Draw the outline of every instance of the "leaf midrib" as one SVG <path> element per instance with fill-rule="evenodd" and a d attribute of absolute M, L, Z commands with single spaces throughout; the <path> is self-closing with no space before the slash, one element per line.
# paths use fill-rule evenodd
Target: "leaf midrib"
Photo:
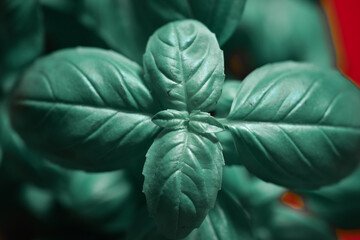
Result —
<path fill-rule="evenodd" d="M 358 127 L 345 126 L 335 125 L 312 124 L 310 123 L 291 123 L 285 122 L 255 121 L 247 121 L 237 120 L 221 119 L 217 119 L 218 121 L 227 127 L 231 127 L 231 125 L 255 124 L 264 125 L 274 125 L 298 127 L 311 128 L 311 127 L 320 128 L 324 128 L 338 130 L 345 130 L 350 131 L 350 130 L 359 132 L 360 134 L 360 126 Z"/>
<path fill-rule="evenodd" d="M 56 105 L 66 107 L 70 107 L 89 108 L 103 110 L 112 111 L 130 114 L 134 114 L 146 116 L 150 118 L 152 117 L 152 115 L 144 112 L 137 111 L 126 109 L 120 109 L 108 107 L 100 106 L 88 105 L 80 103 L 60 102 L 49 101 L 37 99 L 22 99 L 15 102 L 15 105 L 28 105 L 26 104 L 33 105 Z"/>

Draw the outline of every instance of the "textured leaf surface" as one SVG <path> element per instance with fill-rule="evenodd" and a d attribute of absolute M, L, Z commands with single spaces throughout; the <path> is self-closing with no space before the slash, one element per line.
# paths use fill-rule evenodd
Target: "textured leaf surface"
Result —
<path fill-rule="evenodd" d="M 356 171 L 338 183 L 334 185 L 327 186 L 315 191 L 305 192 L 303 194 L 309 210 L 313 212 L 335 226 L 342 229 L 356 229 L 360 228 L 360 207 L 359 203 L 360 197 L 360 168 L 358 167 Z"/>
<path fill-rule="evenodd" d="M 0 53 L 0 83 L 7 86 L 1 86 L 1 90 L 10 88 L 13 81 L 4 83 L 6 77 L 13 72 L 19 70 L 24 67 L 36 58 L 43 51 L 43 40 L 44 42 L 42 19 L 38 2 L 39 1 L 33 0 L 24 1 L 20 0 L 4 0 L 0 2 Z"/>
<path fill-rule="evenodd" d="M 254 239 L 252 235 L 252 230 L 249 216 L 244 209 L 240 202 L 235 198 L 230 195 L 225 191 L 220 191 L 217 201 L 214 208 L 209 213 L 202 224 L 199 229 L 194 230 L 185 240 L 208 240 L 231 239 L 242 239 L 247 240 Z"/>
<path fill-rule="evenodd" d="M 305 64 L 287 63 L 282 63 L 265 66 L 255 71 L 244 80 L 234 101 L 228 119 L 228 126 L 234 136 L 238 153 L 244 165 L 257 176 L 265 180 L 290 187 L 303 188 L 313 188 L 338 181 L 350 172 L 359 161 L 360 151 L 360 112 L 357 107 L 360 103 L 360 93 L 359 89 L 339 73 L 328 69 L 322 70 Z"/>
<path fill-rule="evenodd" d="M 144 186 L 143 190 L 147 199 L 147 203 L 150 215 L 154 218 L 160 232 L 167 237 L 172 239 L 185 237 L 195 228 L 199 227 L 209 211 L 215 204 L 217 193 L 221 186 L 222 170 L 224 164 L 220 144 L 203 136 L 190 132 L 186 129 L 172 131 L 163 131 L 154 142 L 147 154 L 147 159 L 145 163 L 143 173 L 145 177 Z"/>
<path fill-rule="evenodd" d="M 14 125 L 26 142 L 46 154 L 49 159 L 67 167 L 84 169 L 90 171 L 103 171 L 128 166 L 132 163 L 143 159 L 147 149 L 158 131 L 158 127 L 151 122 L 151 114 L 157 111 L 156 107 L 149 91 L 143 83 L 140 77 L 141 71 L 140 67 L 134 63 L 113 52 L 86 48 L 82 48 L 74 50 L 64 50 L 51 55 L 40 60 L 24 74 L 18 87 L 12 105 L 12 119 Z"/>
<path fill-rule="evenodd" d="M 138 0 L 139 4 L 143 4 L 147 16 L 153 20 L 147 22 L 151 28 L 155 29 L 168 22 L 190 18 L 198 20 L 204 23 L 211 31 L 215 33 L 220 44 L 223 44 L 232 34 L 237 26 L 242 15 L 246 0 L 199 0 L 195 1 L 171 0 Z"/>
<path fill-rule="evenodd" d="M 173 109 L 191 112 L 194 110 L 200 110 L 206 112 L 213 110 L 217 101 L 221 94 L 221 90 L 224 79 L 224 68 L 223 55 L 215 37 L 204 25 L 199 22 L 191 20 L 185 20 L 167 24 L 156 31 L 149 40 L 144 57 L 144 61 L 145 77 L 151 86 L 153 91 L 161 103 L 162 109 Z"/>

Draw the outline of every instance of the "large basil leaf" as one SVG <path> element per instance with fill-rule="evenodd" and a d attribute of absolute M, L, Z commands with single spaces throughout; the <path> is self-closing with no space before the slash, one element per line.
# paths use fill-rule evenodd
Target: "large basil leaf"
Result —
<path fill-rule="evenodd" d="M 298 188 L 315 188 L 319 186 L 335 182 L 350 173 L 359 160 L 360 154 L 360 112 L 357 108 L 360 104 L 360 92 L 358 88 L 339 73 L 335 71 L 327 69 L 322 70 L 307 64 L 290 63 L 268 65 L 255 71 L 244 80 L 234 101 L 229 115 L 227 124 L 235 139 L 238 153 L 243 163 L 249 170 L 262 179 L 281 185 Z"/>
<path fill-rule="evenodd" d="M 145 77 L 152 86 L 153 91 L 161 102 L 162 109 L 173 109 L 190 112 L 194 110 L 200 110 L 206 112 L 213 110 L 217 101 L 221 94 L 221 90 L 224 79 L 224 69 L 223 56 L 215 37 L 204 25 L 199 22 L 192 20 L 184 20 L 167 24 L 156 31 L 149 40 L 144 57 L 144 61 Z"/>
<path fill-rule="evenodd" d="M 309 210 L 313 212 L 338 228 L 347 229 L 356 229 L 360 228 L 360 207 L 359 203 L 360 195 L 360 188 L 359 184 L 360 178 L 360 170 L 359 166 L 355 172 L 335 185 L 327 186 L 315 191 L 305 192 L 303 194 Z"/>
<path fill-rule="evenodd" d="M 198 0 L 194 1 L 172 0 L 138 0 L 139 4 L 142 4 L 146 18 L 151 20 L 146 22 L 151 29 L 155 29 L 168 22 L 190 18 L 198 20 L 204 23 L 211 31 L 215 33 L 221 45 L 226 42 L 229 37 L 231 36 L 239 22 L 242 15 L 246 0 L 224 0 L 220 1 L 214 0 Z"/>
<path fill-rule="evenodd" d="M 147 203 L 150 215 L 155 219 L 160 232 L 167 237 L 172 239 L 185 237 L 195 228 L 199 227 L 209 211 L 215 204 L 217 193 L 221 186 L 222 170 L 224 163 L 220 144 L 211 138 L 193 133 L 184 128 L 176 131 L 170 131 L 164 130 L 158 137 L 148 151 L 143 173 L 145 177 L 144 186 L 143 190 L 147 199 Z"/>
<path fill-rule="evenodd" d="M 92 171 L 102 171 L 124 167 L 143 159 L 147 150 L 158 131 L 158 127 L 151 122 L 151 115 L 157 110 L 149 91 L 140 78 L 141 70 L 138 65 L 113 52 L 86 48 L 81 48 L 74 50 L 66 50 L 55 53 L 36 62 L 23 76 L 20 83 L 17 87 L 12 105 L 12 119 L 15 127 L 27 143 L 45 154 L 49 159 L 67 167 Z"/>
<path fill-rule="evenodd" d="M 0 3 L 0 81 L 0 98 L 2 94 L 1 92 L 11 88 L 14 78 L 10 75 L 24 67 L 36 58 L 42 51 L 44 38 L 43 31 L 42 18 L 40 12 L 40 7 L 37 0 L 30 0 L 26 1 L 18 0 L 2 0 Z"/>
<path fill-rule="evenodd" d="M 225 191 L 220 191 L 217 201 L 214 208 L 210 211 L 202 224 L 199 229 L 194 230 L 185 240 L 207 240 L 230 239 L 242 239 L 247 240 L 253 239 L 252 232 L 252 228 L 249 216 L 241 204 L 237 199 L 233 197 Z"/>

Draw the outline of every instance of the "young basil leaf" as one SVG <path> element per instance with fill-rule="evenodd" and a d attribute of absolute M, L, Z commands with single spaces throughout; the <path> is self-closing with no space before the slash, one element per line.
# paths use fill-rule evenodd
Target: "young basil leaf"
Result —
<path fill-rule="evenodd" d="M 162 109 L 173 109 L 191 112 L 194 110 L 200 110 L 206 112 L 213 110 L 217 101 L 221 94 L 221 90 L 224 79 L 224 70 L 223 55 L 215 37 L 202 23 L 191 20 L 184 20 L 167 24 L 156 31 L 149 40 L 144 57 L 145 78 L 150 82 L 154 93 L 161 103 Z"/>
<path fill-rule="evenodd" d="M 154 115 L 152 119 L 153 122 L 160 127 L 168 129 L 176 129 L 185 128 L 186 124 L 189 120 L 189 113 L 185 111 L 180 111 L 169 109 L 167 110 L 161 111 Z"/>
<path fill-rule="evenodd" d="M 251 225 L 249 216 L 241 204 L 237 199 L 233 197 L 225 191 L 220 191 L 214 208 L 210 211 L 202 224 L 199 229 L 194 230 L 185 240 L 207 240 L 230 239 L 240 239 L 249 240 L 253 239 L 252 227 Z"/>
<path fill-rule="evenodd" d="M 357 108 L 360 103 L 360 92 L 358 88 L 339 73 L 328 69 L 323 70 L 306 64 L 288 63 L 282 63 L 265 66 L 255 71 L 244 80 L 234 101 L 228 119 L 228 127 L 234 136 L 238 153 L 244 165 L 257 176 L 267 181 L 294 188 L 315 188 L 327 184 L 334 183 L 351 172 L 359 160 L 360 154 L 359 148 L 360 142 L 360 113 Z"/>
<path fill-rule="evenodd" d="M 360 199 L 360 189 L 359 185 L 360 177 L 360 168 L 358 167 L 355 172 L 338 183 L 333 185 L 324 187 L 318 190 L 305 192 L 301 192 L 307 204 L 308 209 L 338 228 L 345 229 L 356 229 L 360 228 L 360 207 L 358 199 Z"/>
<path fill-rule="evenodd" d="M 185 237 L 195 228 L 199 227 L 209 211 L 215 204 L 217 193 L 221 186 L 222 170 L 224 163 L 220 144 L 206 137 L 196 134 L 185 129 L 173 131 L 163 131 L 157 138 L 149 149 L 144 167 L 143 174 L 145 178 L 143 190 L 145 194 L 150 215 L 154 218 L 160 232 L 170 239 L 181 238 Z"/>
<path fill-rule="evenodd" d="M 1 95 L 1 91 L 6 91 L 10 89 L 15 79 L 10 74 L 22 69 L 40 55 L 43 49 L 44 37 L 42 18 L 39 4 L 37 0 L 30 0 L 26 1 L 18 0 L 5 0 L 0 2 L 0 50 L 0 97 Z"/>
<path fill-rule="evenodd" d="M 190 113 L 190 116 L 189 129 L 200 134 L 205 133 L 216 133 L 224 131 L 224 126 L 218 121 L 208 113 L 197 111 L 193 111 L 195 112 Z"/>
<path fill-rule="evenodd" d="M 246 0 L 224 0 L 220 1 L 214 0 L 198 0 L 194 1 L 172 0 L 138 0 L 140 5 L 144 6 L 145 14 L 152 20 L 146 22 L 151 29 L 155 29 L 167 23 L 168 22 L 190 18 L 198 20 L 204 23 L 211 31 L 215 33 L 221 45 L 226 42 L 235 30 L 238 25 L 243 12 Z"/>
<path fill-rule="evenodd" d="M 90 171 L 98 171 L 111 170 L 128 166 L 132 163 L 143 159 L 147 150 L 160 128 L 151 122 L 151 115 L 158 110 L 149 91 L 141 80 L 141 70 L 138 65 L 113 52 L 88 48 L 80 48 L 75 50 L 66 50 L 55 53 L 36 62 L 23 76 L 20 83 L 17 87 L 12 104 L 12 120 L 15 127 L 27 143 L 45 154 L 49 159 L 69 168 L 82 169 Z"/>

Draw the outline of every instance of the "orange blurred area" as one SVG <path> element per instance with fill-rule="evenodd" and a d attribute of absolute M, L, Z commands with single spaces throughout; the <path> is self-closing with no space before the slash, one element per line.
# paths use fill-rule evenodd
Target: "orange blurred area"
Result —
<path fill-rule="evenodd" d="M 359 21 L 360 4 L 360 0 L 321 0 L 321 4 L 326 14 L 335 48 L 338 68 L 348 77 L 360 87 L 360 19 Z"/>
<path fill-rule="evenodd" d="M 340 240 L 360 240 L 360 230 L 345 230 L 337 229 L 336 233 L 339 239 Z"/>
<path fill-rule="evenodd" d="M 283 194 L 281 198 L 281 201 L 288 206 L 294 209 L 301 210 L 303 210 L 305 206 L 304 207 L 304 202 L 302 198 L 298 195 L 292 192 L 287 192 Z"/>

